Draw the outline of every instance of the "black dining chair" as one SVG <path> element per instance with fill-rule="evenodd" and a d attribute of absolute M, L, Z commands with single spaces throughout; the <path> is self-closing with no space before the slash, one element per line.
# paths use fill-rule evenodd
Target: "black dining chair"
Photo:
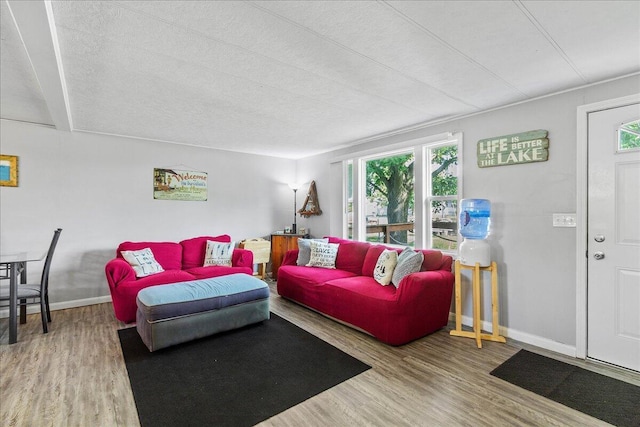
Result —
<path fill-rule="evenodd" d="M 40 304 L 43 332 L 48 333 L 48 322 L 51 322 L 51 316 L 49 304 L 48 287 L 49 273 L 54 252 L 62 230 L 63 229 L 59 228 L 54 231 L 53 238 L 47 253 L 41 277 L 40 284 L 18 284 L 17 298 L 20 309 L 20 323 L 26 323 L 26 307 L 29 305 Z M 10 300 L 9 289 L 7 285 L 0 287 L 0 301 L 4 302 Z"/>

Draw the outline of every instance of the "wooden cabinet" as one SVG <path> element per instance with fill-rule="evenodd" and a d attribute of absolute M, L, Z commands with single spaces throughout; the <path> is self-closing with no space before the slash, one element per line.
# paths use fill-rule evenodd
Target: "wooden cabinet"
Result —
<path fill-rule="evenodd" d="M 298 249 L 298 238 L 303 238 L 307 236 L 300 234 L 271 234 L 271 261 L 272 265 L 271 268 L 272 272 L 271 274 L 273 279 L 277 281 L 277 272 L 287 251 Z"/>

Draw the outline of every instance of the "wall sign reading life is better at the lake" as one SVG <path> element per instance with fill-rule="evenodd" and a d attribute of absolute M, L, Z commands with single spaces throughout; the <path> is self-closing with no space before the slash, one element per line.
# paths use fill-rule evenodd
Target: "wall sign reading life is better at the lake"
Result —
<path fill-rule="evenodd" d="M 549 141 L 547 137 L 549 131 L 543 130 L 535 130 L 522 133 L 508 135 L 484 139 L 478 141 L 477 150 L 477 158 L 478 166 L 482 168 L 486 167 L 501 166 L 525 163 L 548 161 L 548 155 Z"/>

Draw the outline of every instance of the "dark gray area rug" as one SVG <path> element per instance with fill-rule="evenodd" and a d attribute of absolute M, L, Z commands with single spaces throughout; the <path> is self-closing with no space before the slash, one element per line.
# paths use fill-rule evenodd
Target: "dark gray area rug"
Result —
<path fill-rule="evenodd" d="M 640 427 L 640 387 L 569 364 L 524 350 L 523 349 L 490 373 L 495 376 L 513 384 L 599 419 L 620 427 Z"/>
<path fill-rule="evenodd" d="M 365 364 L 271 312 L 271 319 L 257 324 L 150 353 L 133 327 L 118 332 L 141 425 L 145 427 L 155 426 L 252 426 L 371 368 Z"/>

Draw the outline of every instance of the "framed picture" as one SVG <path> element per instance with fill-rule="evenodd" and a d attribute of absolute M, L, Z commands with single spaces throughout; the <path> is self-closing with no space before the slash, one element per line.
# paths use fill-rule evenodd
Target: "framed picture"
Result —
<path fill-rule="evenodd" d="M 208 175 L 206 172 L 201 172 L 159 168 L 154 168 L 154 190 L 153 195 L 155 200 L 172 200 L 195 201 L 207 201 L 208 187 L 207 181 Z"/>
<path fill-rule="evenodd" d="M 0 186 L 18 187 L 18 156 L 6 155 L 0 155 Z"/>

